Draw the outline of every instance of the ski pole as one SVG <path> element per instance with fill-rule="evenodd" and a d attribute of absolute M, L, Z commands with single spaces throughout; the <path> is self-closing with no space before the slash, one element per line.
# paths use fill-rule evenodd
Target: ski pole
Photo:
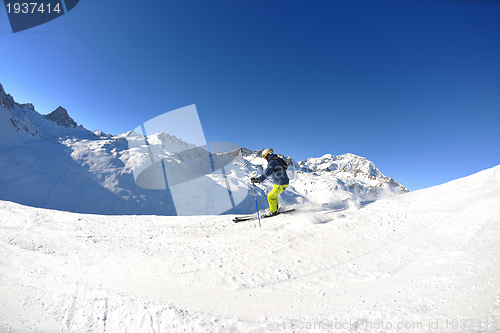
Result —
<path fill-rule="evenodd" d="M 261 230 L 261 226 L 259 212 L 257 201 L 255 189 L 255 184 L 253 184 L 254 198 L 255 198 L 257 213 L 259 223 L 259 227 Z"/>

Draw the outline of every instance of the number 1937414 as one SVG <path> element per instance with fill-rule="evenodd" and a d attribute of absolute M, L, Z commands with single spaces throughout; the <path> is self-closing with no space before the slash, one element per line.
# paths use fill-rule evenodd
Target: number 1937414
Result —
<path fill-rule="evenodd" d="M 60 9 L 60 5 L 58 2 L 56 5 L 40 3 L 7 3 L 6 6 L 8 14 L 14 13 L 15 14 L 30 14 L 49 13 L 47 14 L 54 13 L 59 13 L 64 10 Z"/>

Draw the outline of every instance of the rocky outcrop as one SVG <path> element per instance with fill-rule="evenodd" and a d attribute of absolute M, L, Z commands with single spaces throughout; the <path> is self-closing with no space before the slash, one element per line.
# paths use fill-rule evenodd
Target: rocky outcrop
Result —
<path fill-rule="evenodd" d="M 1 106 L 9 110 L 14 108 L 16 104 L 12 96 L 4 91 L 2 84 L 0 84 L 0 106 Z"/>
<path fill-rule="evenodd" d="M 69 116 L 66 109 L 65 109 L 61 106 L 58 107 L 58 108 L 49 114 L 44 117 L 47 119 L 55 122 L 60 126 L 61 126 L 69 128 L 75 128 L 78 126 L 76 122 Z"/>

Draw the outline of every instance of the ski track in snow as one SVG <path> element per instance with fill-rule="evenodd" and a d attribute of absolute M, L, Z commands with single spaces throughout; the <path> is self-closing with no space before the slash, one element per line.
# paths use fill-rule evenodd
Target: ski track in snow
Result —
<path fill-rule="evenodd" d="M 447 184 L 367 204 L 361 209 L 301 211 L 264 220 L 260 230 L 257 221 L 233 223 L 230 216 L 169 217 L 165 216 L 108 216 L 79 214 L 25 206 L 0 200 L 0 332 L 310 332 L 315 331 L 357 332 L 500 332 L 500 166 Z M 459 324 L 454 331 L 454 319 Z"/>

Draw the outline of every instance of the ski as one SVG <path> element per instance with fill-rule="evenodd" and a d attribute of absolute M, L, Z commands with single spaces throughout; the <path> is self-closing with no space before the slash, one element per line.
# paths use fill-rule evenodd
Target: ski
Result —
<path fill-rule="evenodd" d="M 243 216 L 235 217 L 233 220 L 234 223 L 237 223 L 247 221 L 257 220 L 258 218 L 256 214 L 252 214 L 254 215 Z M 262 219 L 277 216 L 295 211 L 295 209 L 290 209 L 280 212 L 279 214 L 271 216 L 263 216 L 259 217 Z"/>

